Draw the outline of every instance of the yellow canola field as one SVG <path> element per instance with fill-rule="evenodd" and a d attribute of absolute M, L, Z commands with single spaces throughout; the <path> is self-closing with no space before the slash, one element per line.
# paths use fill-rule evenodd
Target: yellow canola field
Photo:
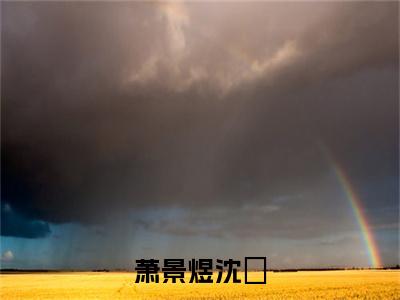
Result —
<path fill-rule="evenodd" d="M 0 299 L 4 300 L 11 299 L 160 299 L 312 299 L 400 299 L 400 271 L 378 270 L 358 270 L 356 271 L 320 271 L 267 273 L 267 285 L 247 285 L 243 283 L 214 283 L 210 284 L 188 283 L 165 284 L 161 282 L 148 284 L 144 283 L 135 284 L 136 273 L 109 273 L 87 272 L 24 274 L 0 274 Z M 262 273 L 251 273 L 252 279 L 258 276 L 262 280 Z M 243 282 L 244 274 L 240 273 Z"/>

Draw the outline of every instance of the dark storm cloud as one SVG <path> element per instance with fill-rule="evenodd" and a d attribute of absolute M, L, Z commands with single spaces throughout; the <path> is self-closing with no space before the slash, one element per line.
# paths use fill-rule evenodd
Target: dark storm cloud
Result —
<path fill-rule="evenodd" d="M 314 235 L 329 228 L 329 222 L 341 213 L 327 214 L 327 224 L 318 227 L 319 213 L 305 214 L 309 209 L 335 203 L 318 185 L 319 179 L 329 173 L 329 167 L 317 143 L 325 143 L 345 166 L 361 192 L 371 180 L 376 183 L 378 194 L 383 190 L 382 178 L 397 178 L 398 46 L 398 3 L 301 3 L 280 5 L 272 3 L 238 4 L 126 3 L 6 3 L 2 4 L 2 198 L 17 212 L 35 220 L 91 223 L 151 207 L 179 206 L 188 209 L 224 207 L 229 211 L 236 207 L 274 207 L 273 199 L 283 195 L 316 194 L 303 200 L 298 199 L 292 208 L 280 210 L 278 219 L 287 218 L 293 224 L 272 229 L 293 237 L 295 226 L 312 227 L 305 235 Z M 390 184 L 389 196 L 382 199 L 365 196 L 367 205 L 371 210 L 379 206 L 397 208 L 396 185 Z M 235 227 L 224 218 L 222 231 Z M 259 233 L 267 224 L 262 222 L 256 228 Z M 194 229 L 214 232 L 212 228 Z"/>
<path fill-rule="evenodd" d="M 27 238 L 40 238 L 48 236 L 51 232 L 49 224 L 45 222 L 38 220 L 32 220 L 16 213 L 11 208 L 8 204 L 2 203 L 1 208 L 1 235 L 5 236 L 9 236 Z"/>

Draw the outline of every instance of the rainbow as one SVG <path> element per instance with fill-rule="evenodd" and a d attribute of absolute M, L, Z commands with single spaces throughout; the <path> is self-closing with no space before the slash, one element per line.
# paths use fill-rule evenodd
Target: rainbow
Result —
<path fill-rule="evenodd" d="M 367 217 L 364 212 L 361 201 L 357 194 L 343 168 L 333 157 L 330 153 L 326 148 L 327 147 L 322 147 L 332 166 L 336 176 L 345 193 L 347 198 L 349 201 L 355 217 L 360 228 L 369 257 L 371 267 L 376 268 L 381 268 L 382 264 L 381 259 L 379 253 L 378 246 L 375 240 L 373 233 L 370 228 L 367 221 Z"/>

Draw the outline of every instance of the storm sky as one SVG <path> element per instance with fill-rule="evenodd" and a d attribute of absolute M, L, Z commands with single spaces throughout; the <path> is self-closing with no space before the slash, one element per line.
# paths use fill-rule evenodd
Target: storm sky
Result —
<path fill-rule="evenodd" d="M 327 149 L 346 173 L 361 202 L 385 265 L 398 264 L 399 203 L 398 182 L 399 45 L 398 2 L 282 2 L 197 3 L 191 2 L 1 2 L 1 123 L 2 127 L 1 152 L 1 263 L 2 267 L 33 268 L 131 268 L 133 260 L 147 257 L 166 258 L 267 256 L 271 267 L 281 268 L 343 266 L 369 266 L 368 254 L 349 202 L 323 149 Z"/>

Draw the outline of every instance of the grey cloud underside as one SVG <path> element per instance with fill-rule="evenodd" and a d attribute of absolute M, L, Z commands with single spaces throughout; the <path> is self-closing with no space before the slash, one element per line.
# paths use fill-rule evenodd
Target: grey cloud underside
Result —
<path fill-rule="evenodd" d="M 56 223 L 67 222 L 98 223 L 107 218 L 156 207 L 181 207 L 192 210 L 225 206 L 228 212 L 238 207 L 273 207 L 273 199 L 283 195 L 307 194 L 306 200 L 297 198 L 297 208 L 280 209 L 269 214 L 317 228 L 318 212 L 308 213 L 312 207 L 323 208 L 335 201 L 318 183 L 332 171 L 317 144 L 324 143 L 335 155 L 349 173 L 360 193 L 373 181 L 375 195 L 388 194 L 383 198 L 364 196 L 369 211 L 382 207 L 397 208 L 398 82 L 398 3 L 388 3 L 286 4 L 260 3 L 252 5 L 238 4 L 183 4 L 161 5 L 149 3 L 2 3 L 2 198 L 16 211 L 33 219 Z M 322 212 L 328 222 L 341 214 Z M 389 216 L 377 214 L 376 224 Z M 225 231 L 236 225 L 221 223 Z M 283 231 L 293 235 L 293 226 Z M 200 215 L 200 224 L 208 214 Z M 389 186 L 382 184 L 389 177 Z M 262 223 L 259 232 L 269 223 Z"/>

